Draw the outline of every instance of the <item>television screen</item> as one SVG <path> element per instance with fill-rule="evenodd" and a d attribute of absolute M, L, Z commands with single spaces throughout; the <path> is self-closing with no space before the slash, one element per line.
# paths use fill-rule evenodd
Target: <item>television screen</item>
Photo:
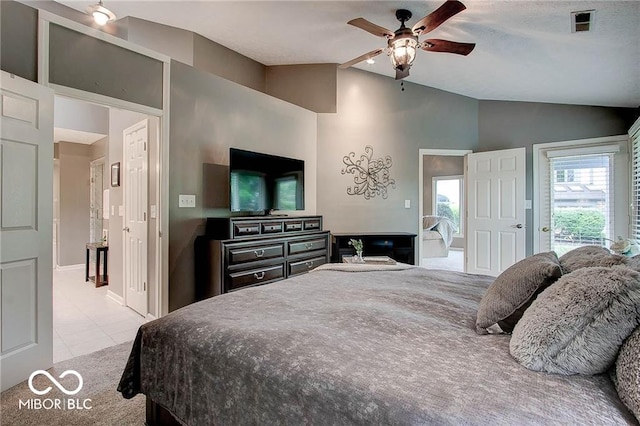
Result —
<path fill-rule="evenodd" d="M 304 210 L 304 161 L 295 159 L 230 148 L 230 207 L 232 212 L 267 212 L 271 210 Z"/>

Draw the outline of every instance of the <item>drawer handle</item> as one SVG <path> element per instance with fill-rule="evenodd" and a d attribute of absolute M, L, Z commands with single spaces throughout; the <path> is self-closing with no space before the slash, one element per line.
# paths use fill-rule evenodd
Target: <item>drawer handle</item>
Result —
<path fill-rule="evenodd" d="M 307 261 L 309 262 L 305 262 L 305 264 L 309 270 L 310 269 L 313 267 L 314 263 L 314 261 Z"/>
<path fill-rule="evenodd" d="M 255 279 L 260 280 L 264 279 L 265 273 L 264 271 L 260 271 L 258 274 L 258 272 L 253 274 Z"/>
<path fill-rule="evenodd" d="M 307 250 L 311 249 L 313 247 L 313 243 L 305 243 L 305 246 Z"/>
<path fill-rule="evenodd" d="M 254 255 L 258 258 L 262 257 L 265 253 L 264 249 L 259 249 L 261 250 L 254 250 Z"/>

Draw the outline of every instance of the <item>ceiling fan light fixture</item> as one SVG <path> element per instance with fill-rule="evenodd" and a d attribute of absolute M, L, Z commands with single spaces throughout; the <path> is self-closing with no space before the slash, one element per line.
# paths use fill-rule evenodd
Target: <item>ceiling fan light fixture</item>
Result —
<path fill-rule="evenodd" d="M 389 41 L 390 57 L 394 69 L 400 68 L 401 69 L 405 69 L 409 67 L 413 64 L 419 44 L 416 36 L 407 36 L 394 39 Z"/>
<path fill-rule="evenodd" d="M 102 0 L 100 0 L 97 4 L 90 6 L 86 9 L 86 12 L 93 17 L 94 21 L 99 25 L 102 26 L 106 24 L 111 21 L 115 20 L 116 18 L 115 14 L 108 9 L 103 6 Z"/>

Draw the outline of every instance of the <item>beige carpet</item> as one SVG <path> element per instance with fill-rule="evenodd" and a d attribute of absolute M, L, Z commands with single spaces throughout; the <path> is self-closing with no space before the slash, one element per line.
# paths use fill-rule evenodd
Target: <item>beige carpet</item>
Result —
<path fill-rule="evenodd" d="M 78 379 L 70 375 L 59 380 L 60 374 L 67 370 L 75 370 L 82 376 L 84 383 L 82 389 L 75 395 L 67 396 L 46 377 L 42 375 L 35 376 L 33 383 L 36 390 L 44 390 L 51 385 L 52 389 L 47 395 L 38 396 L 31 391 L 26 381 L 11 388 L 1 394 L 0 421 L 1 426 L 16 425 L 24 426 L 31 425 L 144 425 L 145 413 L 145 397 L 141 394 L 130 400 L 124 399 L 116 390 L 133 342 L 128 342 L 89 354 L 57 363 L 48 371 L 65 389 L 72 390 L 78 387 Z M 34 409 L 20 408 L 20 400 L 24 402 L 34 399 L 63 400 L 61 404 L 69 404 L 69 399 L 77 400 L 71 404 L 77 405 L 77 401 L 93 408 L 80 410 L 74 409 Z"/>

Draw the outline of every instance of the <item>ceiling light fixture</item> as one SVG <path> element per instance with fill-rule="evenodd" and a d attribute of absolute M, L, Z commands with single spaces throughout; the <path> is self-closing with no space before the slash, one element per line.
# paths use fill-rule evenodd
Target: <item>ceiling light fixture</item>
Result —
<path fill-rule="evenodd" d="M 370 58 L 366 60 L 366 63 L 370 65 L 371 65 L 375 64 L 375 60 L 372 58 Z"/>
<path fill-rule="evenodd" d="M 103 6 L 102 0 L 99 0 L 98 4 L 90 6 L 86 9 L 86 12 L 93 17 L 96 24 L 102 26 L 111 21 L 115 20 L 116 18 L 115 14 L 108 9 Z"/>
<path fill-rule="evenodd" d="M 394 69 L 404 74 L 408 72 L 415 58 L 417 49 L 421 46 L 417 38 L 412 29 L 405 27 L 405 22 L 410 19 L 412 15 L 410 11 L 402 9 L 396 10 L 396 17 L 401 23 L 401 27 L 395 31 L 394 37 L 388 40 L 388 52 Z"/>

